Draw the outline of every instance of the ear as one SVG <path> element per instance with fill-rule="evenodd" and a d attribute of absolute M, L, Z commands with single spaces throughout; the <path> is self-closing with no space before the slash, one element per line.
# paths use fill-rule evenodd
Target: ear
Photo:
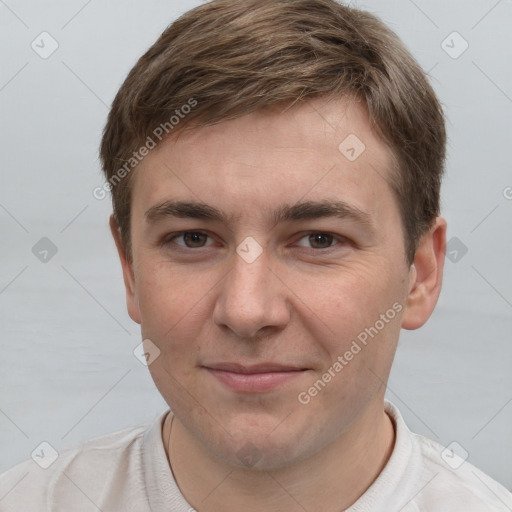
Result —
<path fill-rule="evenodd" d="M 136 287 L 135 278 L 133 270 L 133 264 L 127 259 L 121 239 L 121 234 L 120 229 L 114 215 L 110 215 L 110 227 L 115 243 L 121 263 L 126 293 L 127 309 L 130 317 L 137 323 L 141 324 L 141 319 L 139 306 L 136 291 Z"/>
<path fill-rule="evenodd" d="M 420 239 L 409 274 L 409 291 L 406 303 L 405 312 L 402 318 L 402 328 L 412 330 L 416 329 L 424 325 L 434 310 L 441 290 L 446 242 L 446 222 L 442 217 L 437 217 L 431 229 Z"/>

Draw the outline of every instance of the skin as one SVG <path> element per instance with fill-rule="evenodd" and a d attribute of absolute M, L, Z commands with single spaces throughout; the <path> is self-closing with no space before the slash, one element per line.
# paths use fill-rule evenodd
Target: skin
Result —
<path fill-rule="evenodd" d="M 393 178 L 391 152 L 372 130 L 363 104 L 346 98 L 328 102 L 319 98 L 298 104 L 284 113 L 270 109 L 188 132 L 164 141 L 139 164 L 134 177 L 131 220 L 132 262 L 125 257 L 114 218 L 110 223 L 122 263 L 129 315 L 161 353 L 148 367 L 156 385 L 175 415 L 166 417 L 162 436 L 178 486 L 191 505 L 199 511 L 336 511 L 349 507 L 365 492 L 385 466 L 394 445 L 394 428 L 383 407 L 384 393 L 401 328 L 416 329 L 425 323 L 435 307 L 441 287 L 446 225 L 440 216 L 420 241 L 412 266 L 406 262 L 403 229 L 396 199 L 389 184 Z M 203 365 L 232 361 L 247 365 L 272 361 L 306 369 L 270 392 L 238 393 L 217 380 Z M 341 200 L 366 214 L 368 222 L 332 217 L 288 221 L 275 224 L 269 212 L 284 205 L 325 199 Z M 306 406 L 297 401 L 299 393 L 306 391 L 350 348 L 352 341 L 397 302 L 402 308 Z M 233 216 L 228 223 L 201 219 L 165 217 L 151 223 L 145 214 L 154 205 L 173 199 L 205 202 Z M 350 134 L 355 134 L 367 147 L 355 161 L 349 161 L 337 147 Z M 263 250 L 257 259 L 249 264 L 235 250 L 247 236 L 253 237 Z M 175 232 L 201 230 L 203 237 L 170 239 Z M 327 238 L 310 237 L 311 232 L 327 234 Z M 253 457 L 249 461 L 240 456 L 248 451 Z"/>

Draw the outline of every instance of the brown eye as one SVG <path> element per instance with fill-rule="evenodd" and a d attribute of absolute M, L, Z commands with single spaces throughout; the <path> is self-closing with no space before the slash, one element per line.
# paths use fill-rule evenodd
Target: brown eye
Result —
<path fill-rule="evenodd" d="M 205 247 L 208 236 L 206 233 L 195 231 L 190 231 L 186 232 L 182 232 L 175 235 L 167 241 L 176 243 L 179 247 L 194 248 L 198 248 Z M 177 240 L 183 240 L 184 244 L 175 242 Z"/>
<path fill-rule="evenodd" d="M 333 235 L 326 233 L 313 233 L 309 235 L 309 241 L 313 248 L 322 249 L 330 247 L 334 239 Z"/>
<path fill-rule="evenodd" d="M 184 241 L 187 246 L 192 248 L 203 247 L 208 237 L 205 234 L 197 232 L 187 232 L 182 235 Z"/>
<path fill-rule="evenodd" d="M 343 242 L 343 238 L 338 237 L 329 233 L 323 232 L 311 232 L 305 235 L 299 240 L 298 245 L 306 248 L 319 250 L 332 248 L 335 244 L 332 243 L 336 241 Z"/>

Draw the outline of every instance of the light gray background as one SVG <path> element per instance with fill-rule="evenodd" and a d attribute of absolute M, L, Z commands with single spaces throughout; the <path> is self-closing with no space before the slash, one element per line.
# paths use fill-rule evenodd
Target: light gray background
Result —
<path fill-rule="evenodd" d="M 1 347 L 0 364 L 0 472 L 25 459 L 43 439 L 59 449 L 107 432 L 149 421 L 166 408 L 146 369 L 131 353 L 140 341 L 139 330 L 126 313 L 121 271 L 107 225 L 111 202 L 95 200 L 91 192 L 103 182 L 96 153 L 109 105 L 126 74 L 138 58 L 172 20 L 198 2 L 159 0 L 143 1 L 55 0 L 51 2 L 0 0 L 1 31 L 0 94 L 1 117 L 0 186 L 1 259 L 0 270 Z M 512 485 L 512 346 L 510 338 L 512 303 L 512 239 L 510 232 L 512 212 L 510 158 L 512 143 L 512 1 L 374 0 L 354 3 L 377 14 L 401 36 L 425 70 L 429 71 L 448 116 L 449 156 L 443 194 L 443 213 L 449 224 L 448 238 L 457 237 L 468 249 L 467 255 L 446 263 L 444 289 L 437 308 L 429 323 L 419 331 L 403 332 L 387 395 L 399 406 L 411 429 L 447 445 L 455 440 L 469 452 L 468 460 L 511 489 Z M 42 31 L 48 31 L 60 46 L 48 59 L 39 58 L 30 45 Z M 455 60 L 440 45 L 455 30 L 469 43 L 469 48 Z M 57 254 L 44 264 L 31 251 L 40 238 L 47 237 L 59 248 Z M 462 40 L 452 37 L 445 43 L 459 51 Z"/>

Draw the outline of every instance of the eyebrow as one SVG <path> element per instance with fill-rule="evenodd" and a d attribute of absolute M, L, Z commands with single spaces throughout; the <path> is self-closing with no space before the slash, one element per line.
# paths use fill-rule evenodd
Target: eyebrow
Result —
<path fill-rule="evenodd" d="M 343 201 L 325 200 L 318 201 L 307 201 L 289 205 L 285 205 L 270 213 L 275 224 L 291 221 L 309 220 L 332 217 L 350 219 L 371 229 L 375 229 L 374 221 L 369 214 Z M 215 207 L 202 202 L 180 201 L 173 201 L 169 200 L 155 205 L 147 210 L 144 216 L 149 223 L 155 223 L 163 219 L 171 217 L 200 219 L 210 221 L 216 221 L 226 224 L 230 224 L 240 216 L 230 215 Z"/>

